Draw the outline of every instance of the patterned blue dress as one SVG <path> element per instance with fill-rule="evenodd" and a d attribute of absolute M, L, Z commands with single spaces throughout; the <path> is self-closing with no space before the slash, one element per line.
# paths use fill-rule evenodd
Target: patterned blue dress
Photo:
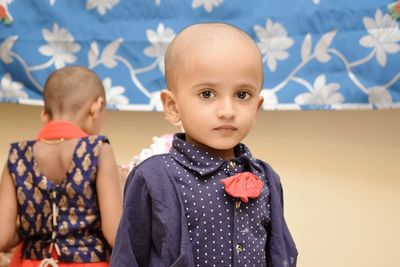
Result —
<path fill-rule="evenodd" d="M 59 262 L 99 262 L 108 261 L 112 249 L 102 234 L 99 206 L 97 201 L 96 180 L 98 168 L 98 157 L 103 143 L 109 140 L 104 136 L 90 136 L 81 138 L 76 145 L 71 162 L 65 176 L 59 184 L 54 183 L 43 175 L 39 169 L 33 153 L 33 147 L 36 141 L 24 141 L 11 144 L 8 160 L 8 168 L 15 184 L 18 203 L 18 216 L 19 232 L 23 240 L 22 258 L 36 260 L 51 257 L 50 248 L 56 249 Z"/>

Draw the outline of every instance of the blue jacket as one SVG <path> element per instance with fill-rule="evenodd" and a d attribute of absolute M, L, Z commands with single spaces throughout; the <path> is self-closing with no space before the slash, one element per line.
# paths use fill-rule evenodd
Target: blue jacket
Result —
<path fill-rule="evenodd" d="M 144 161 L 129 174 L 125 189 L 124 209 L 111 259 L 111 267 L 145 266 L 154 267 L 170 266 L 175 267 L 189 267 L 194 266 L 193 255 L 190 242 L 184 207 L 173 175 L 165 165 L 163 158 L 169 154 L 154 156 Z M 285 221 L 283 213 L 283 200 L 282 189 L 279 177 L 267 163 L 257 160 L 257 164 L 263 168 L 269 183 L 270 191 L 270 214 L 271 218 L 268 231 L 268 240 L 266 249 L 267 261 L 267 267 L 295 267 L 298 253 Z"/>

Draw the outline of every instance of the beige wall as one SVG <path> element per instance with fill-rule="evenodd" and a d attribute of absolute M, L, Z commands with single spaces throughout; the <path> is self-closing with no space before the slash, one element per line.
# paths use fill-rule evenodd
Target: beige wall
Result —
<path fill-rule="evenodd" d="M 286 217 L 300 252 L 298 267 L 399 267 L 400 217 L 400 110 L 392 111 L 320 111 L 294 112 L 261 112 L 254 130 L 246 140 L 254 155 L 270 163 L 280 175 L 284 186 Z M 125 163 L 142 149 L 150 144 L 152 136 L 175 131 L 164 119 L 162 113 L 136 112 L 108 112 L 103 133 L 109 136 L 119 162 Z M 9 142 L 34 137 L 41 125 L 39 119 L 40 107 L 6 104 L 0 104 L 0 163 L 4 164 Z"/>

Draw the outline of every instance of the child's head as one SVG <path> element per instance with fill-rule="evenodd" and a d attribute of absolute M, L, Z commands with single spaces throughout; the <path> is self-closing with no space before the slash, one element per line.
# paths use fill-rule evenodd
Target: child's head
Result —
<path fill-rule="evenodd" d="M 76 124 L 89 134 L 99 134 L 105 107 L 105 91 L 102 82 L 95 73 L 85 67 L 77 66 L 69 66 L 54 71 L 48 78 L 45 84 L 43 93 L 44 101 L 44 109 L 42 113 L 42 120 L 46 122 L 53 120 L 67 120 Z"/>
<path fill-rule="evenodd" d="M 186 134 L 186 141 L 204 148 L 224 158 L 233 157 L 233 147 L 242 141 L 249 132 L 254 123 L 256 115 L 262 105 L 263 99 L 260 94 L 263 83 L 263 63 L 258 47 L 250 37 L 244 32 L 235 27 L 220 23 L 205 23 L 192 25 L 180 32 L 172 42 L 167 51 L 165 59 L 166 79 L 168 90 L 164 90 L 161 96 L 166 117 L 170 122 L 175 123 L 181 122 Z"/>

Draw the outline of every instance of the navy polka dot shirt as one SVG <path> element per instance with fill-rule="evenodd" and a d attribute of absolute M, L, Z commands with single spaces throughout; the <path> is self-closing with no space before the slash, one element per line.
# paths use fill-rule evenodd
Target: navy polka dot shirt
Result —
<path fill-rule="evenodd" d="M 189 236 L 193 252 L 195 266 L 255 266 L 259 267 L 266 266 L 267 226 L 270 220 L 269 193 L 268 185 L 265 174 L 246 146 L 241 144 L 235 147 L 235 158 L 228 161 L 210 154 L 184 141 L 184 134 L 175 136 L 169 156 L 163 156 L 164 162 L 174 175 L 182 198 L 189 231 Z M 239 199 L 226 194 L 221 179 L 246 171 L 251 172 L 259 177 L 265 184 L 260 196 L 256 199 L 250 199 L 246 204 Z"/>

